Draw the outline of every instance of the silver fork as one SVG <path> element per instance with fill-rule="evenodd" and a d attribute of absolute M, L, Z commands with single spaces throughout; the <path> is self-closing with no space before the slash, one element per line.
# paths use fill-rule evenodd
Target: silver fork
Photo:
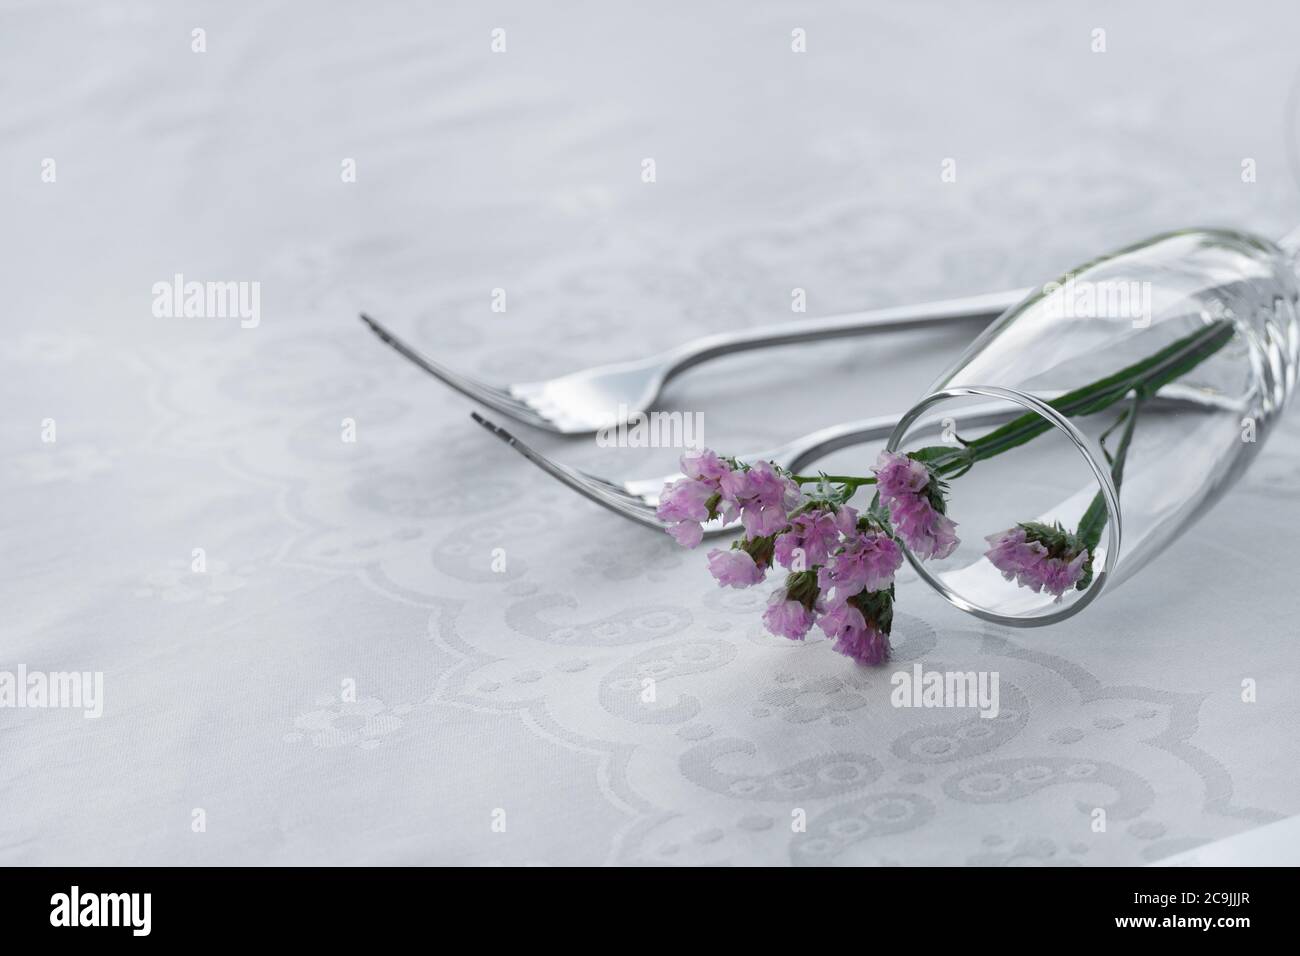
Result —
<path fill-rule="evenodd" d="M 584 434 L 620 424 L 640 412 L 647 411 L 670 379 L 697 365 L 719 357 L 753 349 L 847 337 L 876 332 L 935 327 L 966 321 L 988 323 L 1030 295 L 1031 289 L 1019 289 L 935 302 L 888 308 L 817 319 L 795 321 L 705 336 L 647 358 L 583 369 L 554 379 L 502 386 L 491 385 L 459 373 L 424 356 L 364 312 L 360 317 L 379 338 L 413 363 L 471 399 L 536 428 L 563 434 Z"/>
<path fill-rule="evenodd" d="M 506 430 L 473 412 L 470 417 L 547 473 L 580 494 L 621 516 L 642 525 L 662 531 L 665 527 L 655 514 L 664 485 L 682 477 L 681 472 L 654 478 L 616 482 L 552 460 L 519 440 Z M 897 423 L 897 416 L 884 416 L 821 428 L 777 448 L 749 455 L 736 456 L 743 461 L 768 460 L 793 472 L 842 448 L 887 438 Z M 964 428 L 1005 421 L 1015 415 L 1004 402 L 996 406 L 981 406 L 963 415 L 960 422 Z M 737 523 L 705 526 L 705 536 L 721 534 L 735 529 Z"/>
<path fill-rule="evenodd" d="M 554 461 L 522 442 L 506 430 L 473 412 L 471 418 L 548 474 L 585 497 L 633 522 L 662 531 L 665 526 L 655 514 L 664 486 L 684 476 L 679 472 L 654 478 L 614 481 Z M 736 456 L 740 461 L 768 460 L 796 474 L 817 460 L 846 447 L 887 439 L 897 424 L 899 416 L 882 416 L 824 427 L 768 451 Z M 1163 387 L 1147 403 L 1147 409 L 1212 408 L 1240 413 L 1246 406 L 1241 400 L 1214 394 L 1184 384 L 1172 383 Z M 965 408 L 955 416 L 957 425 L 964 429 L 998 425 L 1026 412 L 1006 402 L 996 402 Z M 706 537 L 734 531 L 739 522 L 705 526 Z M 944 422 L 943 416 L 937 415 L 919 420 L 916 428 Z"/>

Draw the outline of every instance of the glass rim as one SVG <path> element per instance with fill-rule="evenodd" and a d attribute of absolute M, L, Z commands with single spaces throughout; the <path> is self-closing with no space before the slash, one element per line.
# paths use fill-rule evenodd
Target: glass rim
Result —
<path fill-rule="evenodd" d="M 904 554 L 917 574 L 952 605 L 983 620 L 1011 627 L 1032 627 L 1045 626 L 1069 619 L 1091 603 L 1102 591 L 1118 560 L 1122 535 L 1121 518 L 1117 492 L 1109 469 L 1101 464 L 1102 457 L 1092 441 L 1065 416 L 1042 400 L 1026 392 L 1012 388 L 988 385 L 962 385 L 947 387 L 930 392 L 900 418 L 886 442 L 885 450 L 893 455 L 909 430 L 924 413 L 939 403 L 962 397 L 979 396 L 1004 400 L 1018 405 L 1038 415 L 1066 434 L 1087 463 L 1098 483 L 1108 515 L 1106 555 L 1103 568 L 1096 572 L 1087 590 L 1077 599 L 1053 612 L 1025 616 L 1001 614 L 967 600 L 935 575 L 912 552 L 904 542 L 900 542 Z"/>

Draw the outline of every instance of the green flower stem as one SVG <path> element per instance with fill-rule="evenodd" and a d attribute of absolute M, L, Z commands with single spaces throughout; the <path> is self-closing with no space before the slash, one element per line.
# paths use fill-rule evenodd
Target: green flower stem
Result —
<path fill-rule="evenodd" d="M 1060 396 L 1046 404 L 1068 417 L 1096 414 L 1136 393 L 1139 400 L 1151 396 L 1160 388 L 1192 370 L 1228 344 L 1235 334 L 1235 325 L 1229 320 L 1215 320 L 1142 360 L 1115 373 Z M 1055 427 L 1036 412 L 1027 412 L 993 431 L 958 448 L 945 445 L 922 448 L 910 454 L 928 465 L 942 478 L 957 477 L 977 462 L 991 458 L 1024 444 Z M 800 484 L 818 481 L 840 484 L 852 490 L 875 481 L 873 477 L 843 476 L 793 476 Z M 1137 412 L 1135 407 L 1128 421 L 1125 434 L 1130 442 Z M 1123 454 L 1127 454 L 1128 442 L 1123 440 L 1118 460 L 1122 474 Z"/>
<path fill-rule="evenodd" d="M 1114 374 L 1061 396 L 1047 403 L 1063 415 L 1070 417 L 1095 414 L 1122 400 L 1132 391 L 1147 396 L 1190 371 L 1227 345 L 1235 333 L 1235 326 L 1229 320 L 1217 320 L 1180 339 L 1149 357 Z M 1054 426 L 1035 412 L 1029 412 L 959 449 L 946 449 L 955 459 L 943 464 L 944 473 L 959 470 L 967 464 L 993 457 L 1022 444 L 1050 430 Z"/>
<path fill-rule="evenodd" d="M 1076 533 L 1082 545 L 1088 550 L 1089 558 L 1084 572 L 1076 586 L 1078 590 L 1085 590 L 1091 582 L 1094 572 L 1092 560 L 1108 517 L 1104 495 L 1099 491 L 1080 520 Z M 1122 419 L 1124 426 L 1119 445 L 1111 461 L 1111 474 L 1117 493 L 1122 485 L 1124 465 L 1133 436 L 1140 407 L 1145 397 L 1144 392 L 1137 392 L 1134 397 L 1134 403 Z"/>

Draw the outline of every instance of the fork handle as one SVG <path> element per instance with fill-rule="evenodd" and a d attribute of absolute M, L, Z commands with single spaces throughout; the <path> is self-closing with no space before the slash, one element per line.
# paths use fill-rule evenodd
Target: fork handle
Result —
<path fill-rule="evenodd" d="M 683 344 L 667 353 L 671 377 L 694 366 L 718 357 L 747 350 L 848 337 L 879 331 L 898 331 L 949 325 L 966 321 L 990 322 L 1023 300 L 1034 290 L 1025 288 L 926 303 L 878 309 L 807 320 L 796 320 L 727 333 L 711 334 Z"/>

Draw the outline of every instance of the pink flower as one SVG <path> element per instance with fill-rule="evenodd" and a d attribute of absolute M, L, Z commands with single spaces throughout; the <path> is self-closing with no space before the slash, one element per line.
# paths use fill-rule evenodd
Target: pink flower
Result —
<path fill-rule="evenodd" d="M 882 451 L 874 469 L 881 501 L 888 507 L 894 529 L 912 551 L 921 559 L 947 558 L 960 543 L 955 533 L 956 524 L 935 507 L 934 500 L 942 501 L 938 484 L 923 462 Z"/>
<path fill-rule="evenodd" d="M 664 485 L 663 493 L 659 496 L 659 506 L 654 513 L 667 522 L 708 522 L 708 501 L 718 490 L 708 483 L 697 479 L 678 479 L 670 485 Z"/>
<path fill-rule="evenodd" d="M 845 545 L 819 572 L 818 581 L 823 590 L 835 589 L 834 601 L 838 603 L 865 590 L 869 592 L 884 590 L 893 582 L 895 573 L 902 564 L 903 556 L 898 544 L 888 535 L 876 530 L 862 533 L 855 532 L 845 540 Z"/>
<path fill-rule="evenodd" d="M 866 623 L 860 609 L 848 602 L 837 602 L 818 620 L 818 625 L 829 638 L 838 640 L 845 634 L 852 631 L 865 629 Z"/>
<path fill-rule="evenodd" d="M 700 523 L 692 521 L 681 521 L 669 526 L 667 530 L 681 546 L 691 549 L 695 548 L 701 543 L 703 536 L 703 528 Z"/>
<path fill-rule="evenodd" d="M 985 556 L 1010 580 L 1037 566 L 1048 554 L 1047 550 L 1041 543 L 1028 541 L 1025 529 L 1016 527 L 1009 530 L 986 536 L 985 540 L 989 543 L 990 547 Z"/>
<path fill-rule="evenodd" d="M 801 494 L 797 483 L 777 472 L 770 462 L 760 460 L 744 472 L 731 472 L 721 478 L 721 490 L 725 498 L 735 502 L 740 506 L 742 523 L 750 537 L 769 536 L 781 531 L 789 522 L 789 512 L 798 505 Z"/>
<path fill-rule="evenodd" d="M 1079 581 L 1089 557 L 1088 553 L 1085 549 L 1068 562 L 1062 559 L 1049 559 L 1042 577 L 1044 589 L 1056 596 L 1059 602 L 1066 591 L 1075 588 Z"/>
<path fill-rule="evenodd" d="M 840 636 L 833 645 L 832 649 L 865 665 L 877 665 L 886 661 L 891 652 L 889 636 L 868 625 L 860 630 L 849 630 Z"/>
<path fill-rule="evenodd" d="M 682 545 L 689 548 L 695 548 L 703 538 L 702 524 L 719 515 L 727 522 L 733 521 L 739 512 L 738 504 L 729 498 L 722 488 L 724 479 L 733 474 L 729 465 L 709 449 L 684 453 L 680 461 L 683 473 L 686 477 L 665 485 L 655 514 L 668 525 L 667 531 Z"/>
<path fill-rule="evenodd" d="M 814 613 L 797 600 L 790 600 L 787 589 L 783 588 L 773 593 L 762 619 L 769 633 L 795 640 L 802 640 L 811 628 L 815 618 Z"/>
<path fill-rule="evenodd" d="M 709 513 L 707 505 L 708 499 L 716 493 L 716 489 L 706 482 L 690 478 L 682 478 L 664 487 L 656 513 L 661 520 L 670 521 L 691 521 L 702 522 L 708 520 Z"/>
<path fill-rule="evenodd" d="M 708 553 L 709 570 L 721 586 L 737 588 L 745 588 L 761 582 L 765 575 L 765 570 L 759 567 L 748 552 L 738 549 L 727 550 L 715 549 Z"/>
<path fill-rule="evenodd" d="M 669 533 L 682 545 L 689 548 L 697 546 L 702 538 L 702 523 L 709 519 L 708 501 L 716 492 L 716 488 L 708 482 L 687 477 L 665 486 L 656 514 L 659 519 L 669 524 Z"/>
<path fill-rule="evenodd" d="M 874 665 L 886 660 L 890 652 L 889 637 L 867 622 L 862 612 L 854 603 L 846 601 L 831 608 L 818 623 L 827 636 L 834 640 L 833 650 L 852 658 L 860 663 Z"/>
<path fill-rule="evenodd" d="M 799 515 L 790 520 L 790 528 L 776 538 L 775 547 L 775 560 L 783 567 L 792 570 L 799 551 L 802 558 L 800 570 L 807 570 L 826 562 L 832 549 L 838 546 L 841 531 L 837 522 L 837 515 L 826 511 L 814 510 Z"/>
<path fill-rule="evenodd" d="M 767 537 L 782 531 L 789 523 L 789 512 L 799 504 L 801 496 L 798 484 L 778 471 L 770 462 L 760 461 L 746 469 L 735 469 L 709 449 L 683 454 L 680 464 L 685 477 L 664 486 L 657 515 L 676 539 L 687 547 L 695 547 L 703 536 L 692 528 L 681 526 L 687 522 L 700 524 L 719 516 L 727 523 L 739 516 L 750 537 Z"/>
<path fill-rule="evenodd" d="M 906 456 L 893 454 L 882 450 L 873 469 L 877 477 L 877 487 L 883 499 L 901 498 L 918 493 L 929 484 L 930 474 L 924 463 Z"/>
<path fill-rule="evenodd" d="M 1062 532 L 1054 536 L 1062 546 L 1058 547 L 1059 555 L 1054 557 L 1051 550 L 1041 539 L 1042 533 L 1031 534 L 1025 527 L 1017 527 L 985 537 L 991 548 L 984 553 L 1007 580 L 1011 580 L 1038 593 L 1045 590 L 1059 602 L 1066 591 L 1076 586 L 1089 559 L 1088 549 L 1081 549 L 1076 552 L 1068 548 L 1068 537 Z M 1050 527 L 1045 533 L 1052 534 Z"/>
<path fill-rule="evenodd" d="M 707 449 L 702 450 L 688 452 L 681 457 L 680 462 L 682 471 L 688 478 L 713 482 L 716 491 L 718 482 L 732 470 L 714 451 Z"/>
<path fill-rule="evenodd" d="M 914 498 L 911 506 L 897 513 L 891 506 L 891 515 L 898 533 L 916 555 L 923 560 L 947 558 L 957 547 L 959 540 L 955 532 L 956 523 L 933 509 L 924 499 Z"/>
<path fill-rule="evenodd" d="M 853 604 L 846 602 L 837 602 L 818 620 L 818 625 L 828 638 L 837 639 L 843 634 L 851 630 L 859 630 L 866 627 L 865 620 L 860 610 Z"/>
<path fill-rule="evenodd" d="M 837 528 L 843 536 L 848 536 L 853 535 L 856 531 L 858 519 L 858 513 L 856 509 L 848 506 L 840 506 L 835 514 L 835 520 Z"/>

